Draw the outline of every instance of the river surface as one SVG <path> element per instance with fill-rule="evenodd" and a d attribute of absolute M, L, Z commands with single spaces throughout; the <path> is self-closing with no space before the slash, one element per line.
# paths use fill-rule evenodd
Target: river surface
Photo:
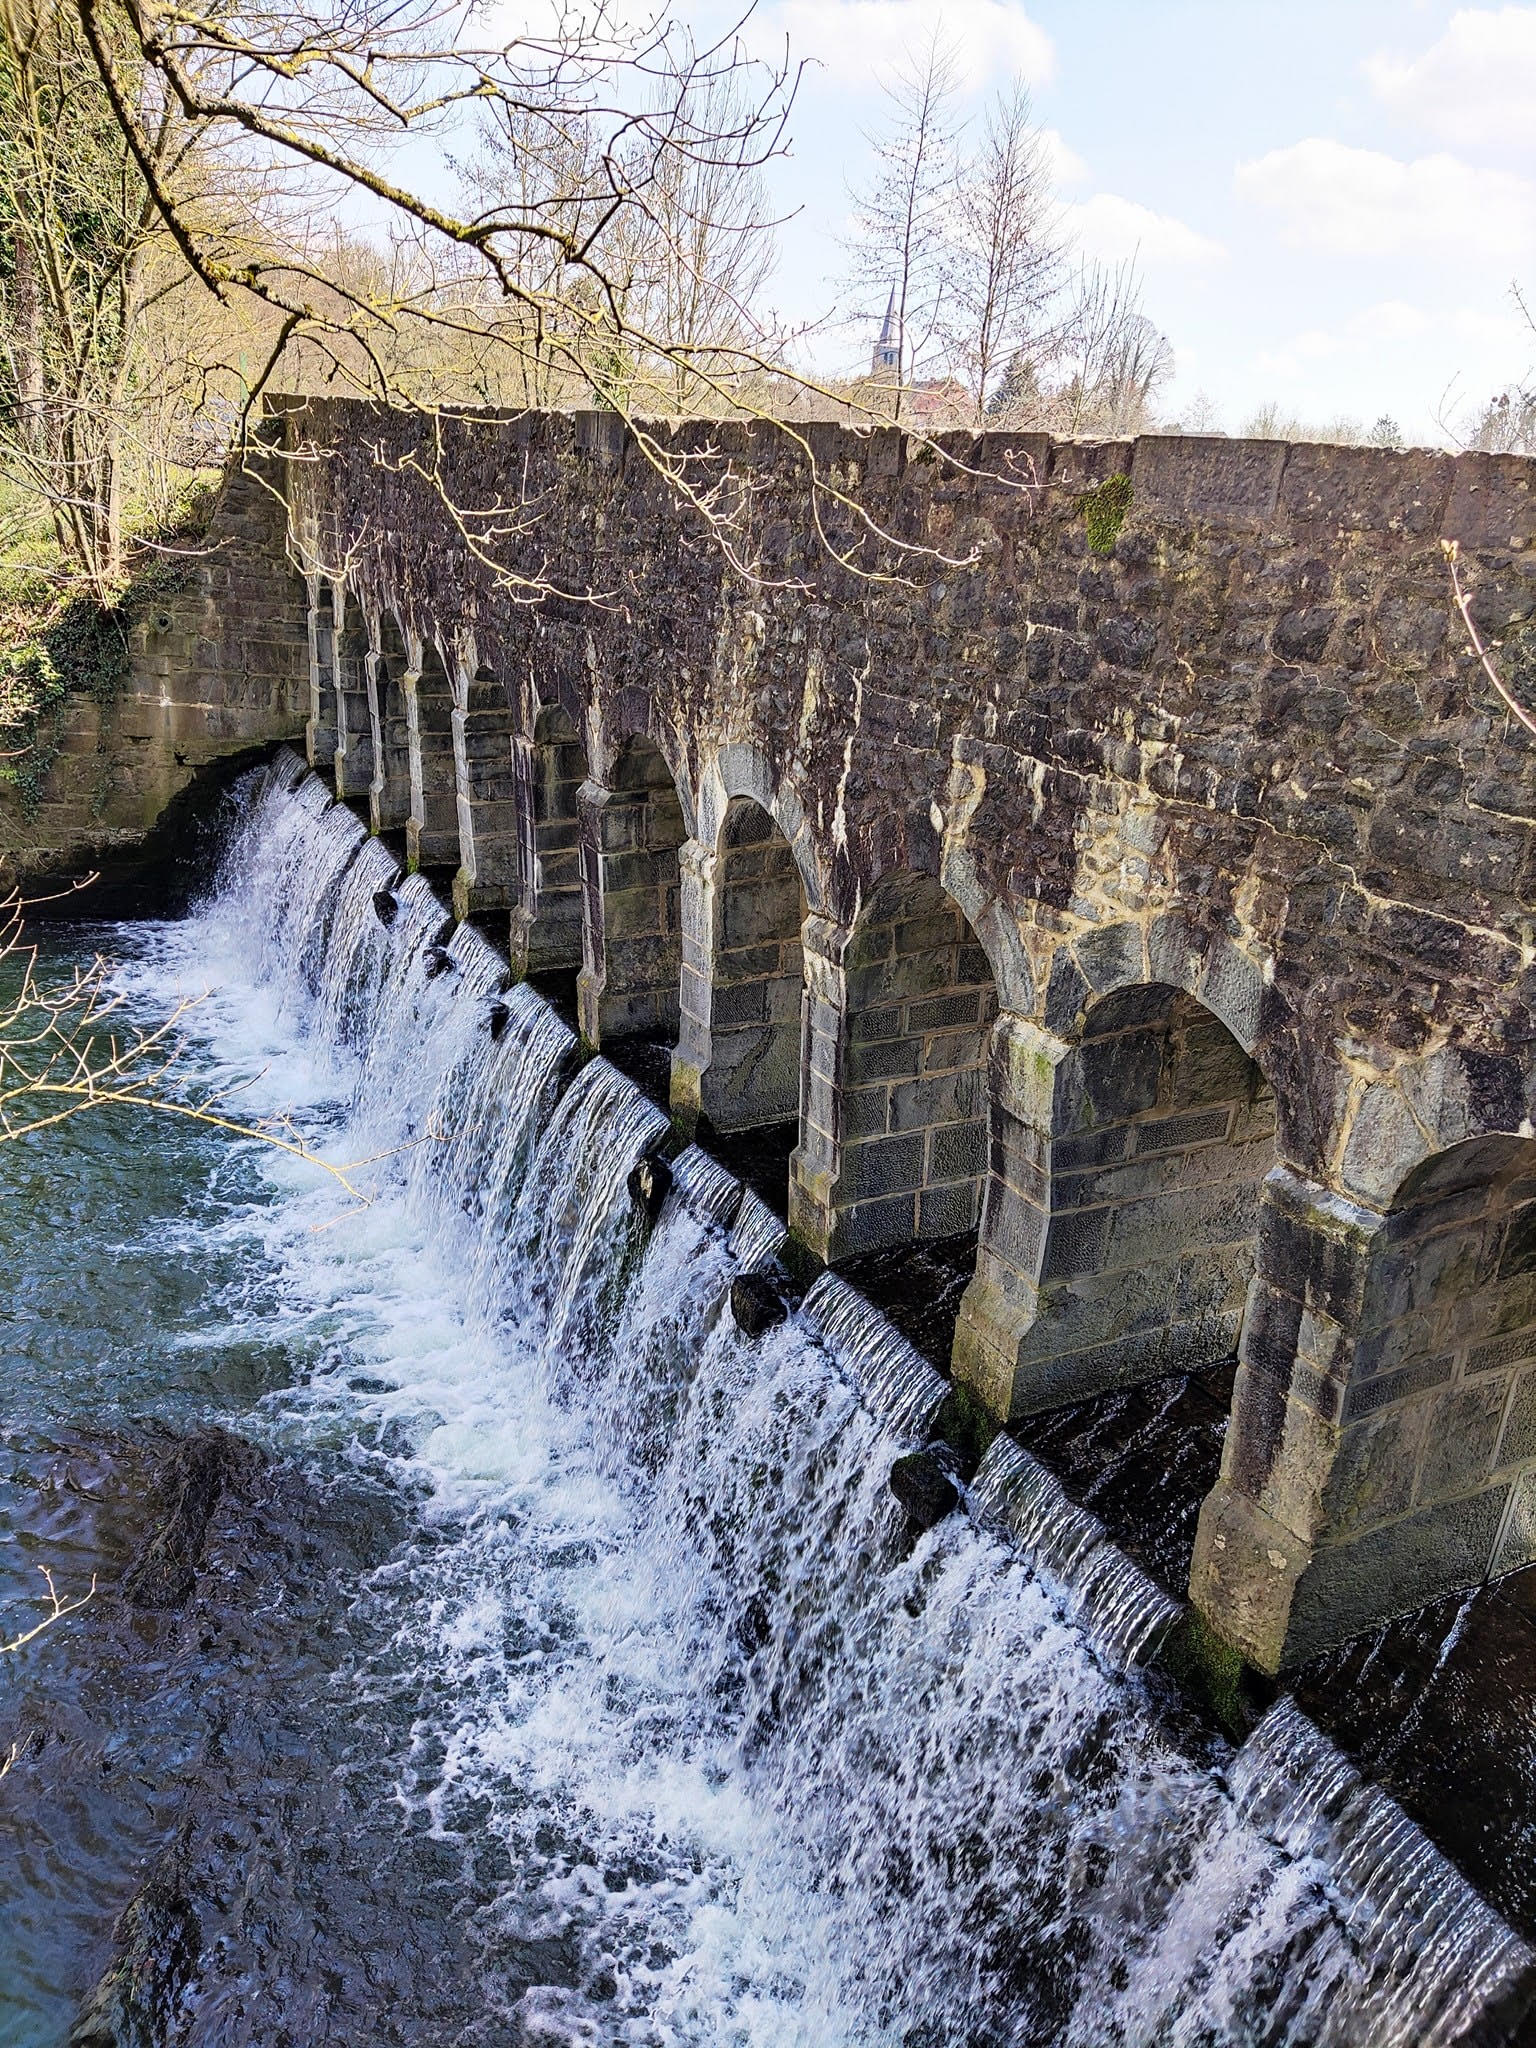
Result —
<path fill-rule="evenodd" d="M 0 1331 L 0 1616 L 35 1615 L 36 1566 L 96 1598 L 0 1667 L 0 1754 L 19 1752 L 0 1788 L 0 2045 L 62 2048 L 86 2003 L 94 2043 L 743 2044 L 743 2048 L 994 2048 L 994 2044 L 1394 2048 L 1516 2036 L 1504 2013 L 1530 1957 L 1427 1842 L 1284 1702 L 1236 1752 L 1185 1713 L 1168 1683 L 1138 1664 L 1167 1604 L 1015 1454 L 980 1473 L 968 1508 L 915 1537 L 887 1484 L 892 1461 L 923 1441 L 941 1382 L 858 1298 L 824 1284 L 780 1327 L 749 1341 L 724 1307 L 733 1275 L 772 1254 L 774 1222 L 700 1153 L 685 1153 L 653 1230 L 627 1189 L 632 1166 L 666 1135 L 654 1106 L 602 1059 L 578 1069 L 568 1031 L 470 930 L 449 937 L 440 905 L 290 762 L 246 786 L 221 881 L 189 920 L 69 935 L 109 953 L 131 1009 L 150 1019 L 192 994 L 181 1088 L 238 1087 L 230 1114 L 276 1118 L 343 1169 L 363 1199 L 306 1159 L 161 1115 L 106 1112 L 0 1153 L 0 1234 L 8 1282 Z M 219 1475 L 190 1598 L 136 1603 L 129 1571 L 185 1471 L 189 1442 Z"/>

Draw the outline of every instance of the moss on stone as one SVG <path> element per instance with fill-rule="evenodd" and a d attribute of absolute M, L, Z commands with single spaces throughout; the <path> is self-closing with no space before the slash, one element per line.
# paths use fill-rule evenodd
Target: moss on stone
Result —
<path fill-rule="evenodd" d="M 140 565 L 120 594 L 107 604 L 88 591 L 59 592 L 53 580 L 15 571 L 0 587 L 0 723 L 0 779 L 17 787 L 25 816 L 35 816 L 47 777 L 62 741 L 66 699 L 84 695 L 104 707 L 116 702 L 131 677 L 130 628 L 135 617 L 186 587 L 189 574 L 187 557 L 154 552 L 140 543 Z M 201 498 L 155 541 L 156 548 L 195 542 L 207 525 L 207 502 Z"/>
<path fill-rule="evenodd" d="M 990 1446 L 1001 1431 L 1001 1426 L 977 1393 L 963 1382 L 954 1381 L 941 1405 L 933 1423 L 933 1434 L 952 1448 L 958 1456 L 963 1476 L 967 1479 L 973 1476 Z"/>
<path fill-rule="evenodd" d="M 1260 1715 L 1251 1692 L 1252 1678 L 1239 1651 L 1217 1632 L 1192 1605 L 1166 1641 L 1158 1660 L 1180 1684 L 1214 1715 L 1224 1732 L 1234 1740 L 1242 1741 Z"/>
<path fill-rule="evenodd" d="M 1117 472 L 1080 498 L 1079 505 L 1084 517 L 1090 550 L 1099 555 L 1111 555 L 1130 508 L 1133 497 L 1133 486 L 1129 475 Z"/>

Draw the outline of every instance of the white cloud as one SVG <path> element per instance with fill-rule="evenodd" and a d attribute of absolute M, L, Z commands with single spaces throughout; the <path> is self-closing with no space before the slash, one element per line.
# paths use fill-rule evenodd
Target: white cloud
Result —
<path fill-rule="evenodd" d="M 1512 173 L 1470 166 L 1442 152 L 1407 162 L 1324 138 L 1310 138 L 1238 167 L 1235 179 L 1240 196 L 1276 215 L 1291 245 L 1345 257 L 1456 256 L 1497 267 L 1503 277 L 1529 264 L 1536 237 L 1536 185 Z"/>
<path fill-rule="evenodd" d="M 1315 325 L 1284 335 L 1254 354 L 1246 368 L 1260 389 L 1321 419 L 1331 411 L 1351 412 L 1363 421 L 1395 407 L 1420 420 L 1416 431 L 1422 434 L 1438 401 L 1454 412 L 1470 398 L 1485 396 L 1528 368 L 1530 339 L 1515 311 L 1470 304 L 1436 305 L 1432 310 L 1396 299 L 1362 307 L 1329 325 Z"/>
<path fill-rule="evenodd" d="M 1423 125 L 1429 133 L 1456 145 L 1481 147 L 1494 143 L 1529 146 L 1536 95 L 1536 7 L 1507 5 L 1499 9 L 1466 9 L 1456 12 L 1442 36 L 1419 57 L 1407 60 L 1382 53 L 1368 60 L 1365 70 L 1376 92 L 1389 107 Z"/>
<path fill-rule="evenodd" d="M 1052 184 L 1057 187 L 1083 184 L 1089 176 L 1088 165 L 1054 128 L 1041 128 L 1040 139 Z"/>
<path fill-rule="evenodd" d="M 1222 245 L 1175 218 L 1114 194 L 1101 193 L 1064 209 L 1064 223 L 1085 253 L 1109 264 L 1137 257 L 1144 267 L 1200 267 L 1221 261 L 1227 255 Z"/>
<path fill-rule="evenodd" d="M 787 37 L 792 55 L 818 60 L 832 81 L 855 88 L 871 87 L 901 64 L 909 53 L 926 46 L 937 28 L 942 39 L 954 45 L 961 79 L 967 89 L 991 89 L 1017 74 L 1036 85 L 1052 77 L 1056 57 L 1050 38 L 1021 7 L 1008 0 L 776 0 L 758 18 L 760 23 Z"/>

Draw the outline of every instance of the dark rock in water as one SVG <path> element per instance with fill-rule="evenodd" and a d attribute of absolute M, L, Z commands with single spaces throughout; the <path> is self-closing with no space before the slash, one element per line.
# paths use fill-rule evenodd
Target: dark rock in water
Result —
<path fill-rule="evenodd" d="M 509 1007 L 505 1002 L 496 1001 L 491 1004 L 488 1015 L 490 1036 L 493 1042 L 499 1042 L 507 1029 L 511 1014 Z"/>
<path fill-rule="evenodd" d="M 740 1274 L 732 1283 L 730 1302 L 732 1317 L 743 1334 L 755 1338 L 785 1322 L 789 1311 L 780 1289 L 769 1275 L 761 1273 Z"/>
<path fill-rule="evenodd" d="M 69 2037 L 69 2048 L 158 2048 L 175 2037 L 183 1993 L 193 1977 L 203 1947 L 199 1918 L 187 1892 L 186 1869 L 190 1822 L 154 1866 L 113 1927 L 113 1960 L 85 2001 Z"/>
<path fill-rule="evenodd" d="M 649 1156 L 641 1160 L 631 1172 L 628 1184 L 629 1194 L 651 1222 L 655 1221 L 672 1185 L 673 1176 L 669 1164 L 660 1156 Z"/>
<path fill-rule="evenodd" d="M 942 1450 L 930 1447 L 897 1459 L 891 1468 L 890 1483 L 892 1492 L 914 1526 L 921 1532 L 931 1528 L 958 1506 L 960 1496 L 951 1462 Z"/>
<path fill-rule="evenodd" d="M 381 924 L 387 928 L 392 926 L 396 920 L 399 910 L 399 903 L 392 891 L 386 888 L 374 892 L 372 899 L 374 911 Z"/>
<path fill-rule="evenodd" d="M 427 980 L 433 979 L 453 969 L 454 963 L 448 951 L 440 944 L 431 944 L 424 951 L 425 972 Z"/>
<path fill-rule="evenodd" d="M 220 1429 L 210 1428 L 197 1432 L 175 1447 L 157 1472 L 154 1489 L 158 1510 L 155 1527 L 124 1575 L 121 1592 L 130 1606 L 148 1610 L 174 1610 L 185 1606 L 193 1591 L 208 1526 L 227 1480 L 242 1462 L 256 1460 L 257 1454 Z"/>

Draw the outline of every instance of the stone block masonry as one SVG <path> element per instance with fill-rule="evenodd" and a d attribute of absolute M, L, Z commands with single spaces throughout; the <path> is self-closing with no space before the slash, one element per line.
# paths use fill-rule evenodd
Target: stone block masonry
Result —
<path fill-rule="evenodd" d="M 1000 1412 L 1018 1416 L 1152 1377 L 1209 1366 L 1235 1353 L 1252 1268 L 1260 1185 L 1274 1158 L 1275 1100 L 1258 1066 L 1202 1003 L 1166 984 L 1136 982 L 1092 1005 L 1071 1041 L 1023 1025 L 1001 1034 L 994 1069 L 995 1134 L 985 1242 L 975 1283 L 964 1304 L 958 1354 Z M 1027 1296 L 1033 1306 L 1023 1327 L 1016 1304 Z"/>
<path fill-rule="evenodd" d="M 289 559 L 281 467 L 257 456 L 225 477 L 205 538 L 188 557 L 178 586 L 128 609 L 129 677 L 118 700 L 104 705 L 84 696 L 67 700 L 61 713 L 60 748 L 32 809 L 12 786 L 0 784 L 0 872 L 40 895 L 93 872 L 102 878 L 68 903 L 50 904 L 50 914 L 117 916 L 163 911 L 183 889 L 206 879 L 177 867 L 178 827 L 247 758 L 278 741 L 302 736 L 312 706 L 311 644 L 305 587 Z M 333 711 L 314 758 L 334 758 L 337 738 Z"/>
<path fill-rule="evenodd" d="M 976 1224 L 978 1255 L 953 1364 L 1001 1417 L 1240 1348 L 1224 1471 L 1203 1515 L 1192 1590 L 1217 1630 L 1271 1671 L 1381 1617 L 1536 1556 L 1536 1308 L 1526 1261 L 1536 1213 L 1536 755 L 1463 646 L 1440 543 L 1456 539 L 1479 622 L 1518 676 L 1536 643 L 1536 468 L 1528 460 L 1154 437 L 1104 445 L 987 434 L 921 447 L 894 430 L 810 429 L 815 463 L 871 524 L 824 502 L 839 555 L 817 541 L 804 443 L 756 422 L 662 425 L 656 442 L 710 501 L 741 506 L 737 572 L 616 418 L 594 415 L 433 418 L 317 400 L 286 410 L 292 544 L 310 579 L 282 631 L 309 629 L 315 759 L 351 715 L 328 584 L 345 564 L 344 618 L 387 619 L 408 654 L 411 812 L 421 860 L 479 878 L 482 842 L 494 846 L 516 957 L 571 966 L 579 921 L 582 1029 L 595 1045 L 632 1032 L 671 1042 L 676 1113 L 741 1128 L 798 1114 L 789 1207 L 800 1238 L 824 1256 Z M 500 581 L 435 501 L 426 473 L 444 474 L 471 529 L 509 533 L 507 569 L 551 582 L 542 602 Z M 469 745 L 467 683 L 498 679 L 508 721 L 482 753 Z M 1119 531 L 1088 519 L 1100 483 L 1130 479 Z M 478 786 L 506 743 L 506 795 Z"/>
<path fill-rule="evenodd" d="M 891 876 L 879 885 L 853 928 L 824 928 L 816 934 L 820 961 L 808 1002 L 809 1053 L 801 1141 L 792 1165 L 790 1220 L 808 1246 L 829 1261 L 912 1239 L 960 1235 L 976 1228 L 987 1167 L 986 1047 L 997 1002 L 990 967 L 962 912 L 928 876 Z"/>
<path fill-rule="evenodd" d="M 707 1127 L 728 1132 L 794 1120 L 799 1102 L 805 896 L 792 848 L 768 813 L 749 796 L 730 800 L 714 851 L 691 841 L 684 854 L 681 1030 L 673 1068 L 674 1104 L 685 1122 L 701 1117 Z"/>
<path fill-rule="evenodd" d="M 743 504 L 754 582 L 731 570 L 615 419 L 470 416 L 447 426 L 444 458 L 469 512 L 537 505 L 537 538 L 509 568 L 550 571 L 563 596 L 523 604 L 464 551 L 410 462 L 414 422 L 326 401 L 289 416 L 290 445 L 329 454 L 294 466 L 295 530 L 419 640 L 446 646 L 467 635 L 507 688 L 523 747 L 556 712 L 583 749 L 580 799 L 534 806 L 513 931 L 569 933 L 571 823 L 582 873 L 582 1020 L 589 1039 L 675 1031 L 674 1108 L 734 1129 L 786 1115 L 795 1018 L 798 1128 L 788 1199 L 794 1229 L 821 1257 L 980 1227 L 953 1364 L 1002 1418 L 1241 1350 L 1227 1461 L 1203 1520 L 1192 1590 L 1217 1629 L 1271 1670 L 1378 1618 L 1536 1555 L 1525 1220 L 1536 1191 L 1535 945 L 1536 751 L 1504 715 L 1457 632 L 1440 540 L 1458 540 L 1480 623 L 1514 661 L 1536 632 L 1536 471 L 1527 460 L 1156 438 L 1112 445 L 984 435 L 921 448 L 894 431 L 812 430 L 816 463 L 875 523 L 928 553 L 861 541 L 860 574 L 814 541 L 805 450 L 748 422 L 660 428 L 667 455 Z M 1513 1145 L 1515 1165 L 1474 1150 L 1454 1229 L 1424 1195 L 1459 1146 Z M 1090 494 L 1112 476 L 1131 479 L 1119 533 L 1089 532 Z M 644 738 L 646 819 L 631 816 L 616 764 Z"/>

